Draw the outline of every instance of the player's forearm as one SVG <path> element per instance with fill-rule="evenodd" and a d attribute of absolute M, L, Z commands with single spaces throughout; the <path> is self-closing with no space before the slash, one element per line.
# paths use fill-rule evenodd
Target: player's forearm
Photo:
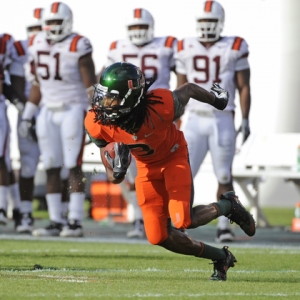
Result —
<path fill-rule="evenodd" d="M 245 119 L 249 119 L 249 116 L 251 104 L 251 100 L 250 87 L 248 86 L 244 86 L 240 91 L 240 102 L 242 118 Z"/>
<path fill-rule="evenodd" d="M 38 82 L 34 81 L 34 83 L 32 85 L 30 92 L 28 101 L 38 106 L 41 100 L 41 95 L 40 88 Z"/>
<path fill-rule="evenodd" d="M 26 82 L 24 77 L 13 75 L 11 75 L 11 84 L 14 90 L 21 101 L 25 104 L 26 100 L 27 100 L 24 94 Z"/>
<path fill-rule="evenodd" d="M 87 55 L 82 57 L 79 59 L 79 67 L 82 79 L 83 82 L 86 88 L 87 93 L 89 97 L 89 99 L 91 99 L 94 89 L 92 88 L 93 86 L 96 82 L 95 68 L 94 63 L 92 59 L 91 55 Z"/>
<path fill-rule="evenodd" d="M 183 105 L 185 106 L 191 98 L 192 98 L 200 102 L 206 103 L 211 105 L 214 103 L 215 99 L 214 95 L 208 91 L 197 85 L 192 83 L 185 83 L 174 91 L 180 100 Z"/>

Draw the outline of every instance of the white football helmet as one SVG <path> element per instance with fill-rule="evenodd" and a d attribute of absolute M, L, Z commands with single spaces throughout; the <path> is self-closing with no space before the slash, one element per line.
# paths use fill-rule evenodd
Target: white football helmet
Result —
<path fill-rule="evenodd" d="M 45 9 L 43 19 L 43 30 L 46 32 L 47 38 L 53 42 L 59 42 L 70 34 L 72 33 L 73 15 L 71 10 L 68 5 L 62 2 L 53 2 L 50 6 Z M 57 24 L 55 25 L 49 24 L 49 22 L 54 20 L 61 21 L 61 24 Z"/>
<path fill-rule="evenodd" d="M 26 29 L 28 38 L 30 38 L 38 32 L 42 30 L 42 22 L 43 12 L 43 8 L 35 8 L 33 11 L 33 13 L 27 23 Z"/>
<path fill-rule="evenodd" d="M 201 4 L 201 8 L 200 13 L 196 15 L 196 19 L 197 25 L 196 29 L 198 36 L 199 40 L 203 42 L 209 42 L 218 40 L 223 29 L 224 25 L 225 17 L 225 13 L 223 8 L 220 3 L 216 1 L 208 0 Z"/>
<path fill-rule="evenodd" d="M 137 45 L 142 45 L 147 43 L 151 41 L 154 37 L 154 20 L 150 12 L 145 9 L 141 8 L 133 10 L 133 14 L 128 20 L 126 23 L 126 27 L 129 40 L 134 44 Z M 149 27 L 146 29 L 129 29 L 130 26 L 134 26 L 135 25 L 146 25 Z"/>

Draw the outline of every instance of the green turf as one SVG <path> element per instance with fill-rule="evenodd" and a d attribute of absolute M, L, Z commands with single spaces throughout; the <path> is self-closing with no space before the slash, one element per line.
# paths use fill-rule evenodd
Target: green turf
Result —
<path fill-rule="evenodd" d="M 229 270 L 227 282 L 213 282 L 208 280 L 212 272 L 212 267 L 207 260 L 178 255 L 167 251 L 157 246 L 145 245 L 123 244 L 87 243 L 39 241 L 17 241 L 1 240 L 0 299 L 145 299 L 262 299 L 300 299 L 300 249 L 256 249 L 230 248 L 238 260 L 237 266 Z"/>

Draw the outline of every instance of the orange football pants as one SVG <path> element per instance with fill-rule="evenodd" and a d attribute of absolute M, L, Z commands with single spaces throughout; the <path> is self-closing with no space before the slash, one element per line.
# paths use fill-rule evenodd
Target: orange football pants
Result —
<path fill-rule="evenodd" d="M 149 242 L 156 245 L 164 241 L 168 236 L 168 219 L 171 218 L 173 225 L 177 228 L 188 228 L 191 223 L 191 212 L 193 201 L 193 182 L 188 159 L 188 152 L 186 146 L 180 146 L 174 153 L 170 153 L 170 156 L 158 162 L 147 164 L 142 164 L 137 161 L 137 167 L 138 171 L 136 179 L 136 190 L 139 205 L 142 211 L 146 235 Z"/>

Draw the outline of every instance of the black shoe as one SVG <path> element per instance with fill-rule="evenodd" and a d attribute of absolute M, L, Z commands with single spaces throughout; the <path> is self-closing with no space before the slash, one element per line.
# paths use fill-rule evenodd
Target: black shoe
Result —
<path fill-rule="evenodd" d="M 218 229 L 217 232 L 217 236 L 215 240 L 216 242 L 221 243 L 226 242 L 230 242 L 234 241 L 235 238 L 233 232 L 229 229 Z"/>
<path fill-rule="evenodd" d="M 15 219 L 15 226 L 16 232 L 21 233 L 31 233 L 33 229 L 34 220 L 31 214 L 32 213 L 20 213 L 17 219 L 16 221 Z"/>
<path fill-rule="evenodd" d="M 237 195 L 232 191 L 230 191 L 223 194 L 220 197 L 220 201 L 230 201 L 232 205 L 231 204 L 231 209 L 230 213 L 226 216 L 229 220 L 230 218 L 231 223 L 234 222 L 239 225 L 242 230 L 249 236 L 253 236 L 254 235 L 256 230 L 255 226 L 255 222 L 252 215 L 246 210 L 239 200 Z"/>
<path fill-rule="evenodd" d="M 35 236 L 59 236 L 60 233 L 62 229 L 63 225 L 63 224 L 52 221 L 50 221 L 50 223 L 47 227 L 43 228 L 39 228 L 32 231 L 32 235 Z"/>
<path fill-rule="evenodd" d="M 227 272 L 230 267 L 234 267 L 237 261 L 233 254 L 229 251 L 227 246 L 224 246 L 223 248 L 224 252 L 225 250 L 226 258 L 218 260 L 213 262 L 214 268 L 214 273 L 211 275 L 210 280 L 221 281 L 226 281 L 227 277 Z"/>

